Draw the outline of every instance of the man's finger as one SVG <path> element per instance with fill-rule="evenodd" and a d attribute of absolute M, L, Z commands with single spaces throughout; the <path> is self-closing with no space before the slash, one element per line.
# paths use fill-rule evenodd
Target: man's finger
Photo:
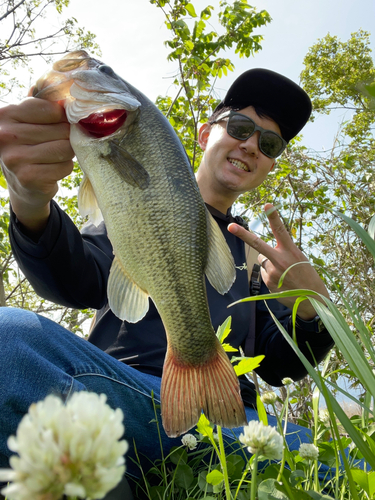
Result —
<path fill-rule="evenodd" d="M 269 221 L 272 232 L 273 233 L 278 244 L 286 247 L 292 244 L 294 245 L 293 241 L 290 236 L 286 228 L 277 211 L 272 204 L 266 204 L 264 208 Z"/>
<path fill-rule="evenodd" d="M 258 259 L 259 265 L 265 269 L 266 269 L 266 264 L 268 260 L 269 262 L 269 258 L 268 258 L 261 254 L 259 254 Z"/>
<path fill-rule="evenodd" d="M 243 227 L 237 224 L 231 223 L 228 227 L 228 231 L 235 235 L 241 239 L 250 246 L 265 257 L 272 261 L 276 256 L 274 249 L 253 233 L 247 230 Z"/>
<path fill-rule="evenodd" d="M 65 111 L 63 107 L 55 102 L 28 97 L 19 104 L 15 105 L 11 105 L 4 108 L 0 108 L 2 114 L 7 114 L 6 117 L 11 120 L 21 123 L 38 124 L 49 124 L 63 122 L 67 122 Z"/>

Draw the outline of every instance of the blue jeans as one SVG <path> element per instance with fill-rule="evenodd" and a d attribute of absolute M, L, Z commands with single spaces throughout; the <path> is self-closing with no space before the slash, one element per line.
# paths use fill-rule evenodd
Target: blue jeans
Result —
<path fill-rule="evenodd" d="M 159 440 L 151 392 L 153 391 L 156 405 L 160 403 L 160 378 L 140 372 L 118 361 L 94 346 L 50 320 L 29 311 L 10 308 L 0 308 L 0 363 L 1 369 L 0 392 L 0 468 L 7 467 L 10 454 L 6 444 L 8 436 L 15 433 L 19 422 L 32 403 L 40 400 L 52 393 L 66 399 L 75 391 L 84 390 L 107 394 L 107 403 L 114 408 L 120 407 L 124 413 L 125 437 L 130 445 L 126 458 L 127 474 L 139 478 L 140 471 L 130 458 L 136 459 L 134 451 L 133 439 L 140 455 L 146 458 L 144 464 L 146 468 L 151 466 L 151 461 L 160 458 Z M 311 442 L 309 430 L 293 424 L 288 424 L 287 439 L 290 449 L 298 449 L 301 442 Z M 161 427 L 160 431 L 164 452 L 167 453 L 171 447 L 181 445 L 181 438 L 168 438 Z M 226 440 L 233 442 L 233 431 L 238 438 L 243 428 L 223 429 L 223 434 Z M 248 420 L 258 420 L 256 411 L 247 406 L 246 411 Z M 276 425 L 276 418 L 269 415 L 269 425 Z"/>

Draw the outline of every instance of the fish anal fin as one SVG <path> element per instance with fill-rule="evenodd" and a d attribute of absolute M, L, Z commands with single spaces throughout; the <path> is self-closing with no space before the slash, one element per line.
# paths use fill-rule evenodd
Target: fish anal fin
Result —
<path fill-rule="evenodd" d="M 84 173 L 82 181 L 79 188 L 78 197 L 78 205 L 80 214 L 84 217 L 89 216 L 90 221 L 92 221 L 97 227 L 103 219 L 101 211 L 98 205 L 97 199 L 95 194 L 91 183 L 88 177 Z"/>
<path fill-rule="evenodd" d="M 114 258 L 110 272 L 108 283 L 108 297 L 109 305 L 114 314 L 121 319 L 132 323 L 136 323 L 145 316 L 149 308 L 149 295 L 136 284 L 127 274 L 117 257 Z"/>
<path fill-rule="evenodd" d="M 143 190 L 148 187 L 150 180 L 147 170 L 124 148 L 120 144 L 114 140 L 108 142 L 109 148 L 109 152 L 101 155 L 107 160 L 109 160 L 116 169 L 126 183 Z"/>
<path fill-rule="evenodd" d="M 236 276 L 236 272 L 234 260 L 229 247 L 221 230 L 211 214 L 207 210 L 208 234 L 208 258 L 205 273 L 211 285 L 221 294 L 228 292 L 235 280 Z"/>
<path fill-rule="evenodd" d="M 208 362 L 199 365 L 183 364 L 173 355 L 173 351 L 168 347 L 166 358 L 164 364 L 161 388 L 161 403 L 162 421 L 165 432 L 170 437 L 176 437 L 186 432 L 197 424 L 202 410 L 211 423 L 230 428 L 242 426 L 247 424 L 245 409 L 240 393 L 239 382 L 232 365 L 222 347 L 218 344 L 217 354 Z"/>

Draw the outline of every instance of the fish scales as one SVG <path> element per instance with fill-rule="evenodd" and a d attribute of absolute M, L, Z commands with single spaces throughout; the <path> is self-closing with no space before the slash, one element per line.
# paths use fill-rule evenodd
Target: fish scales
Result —
<path fill-rule="evenodd" d="M 225 293 L 234 281 L 235 273 L 234 262 L 221 231 L 205 207 L 185 151 L 169 123 L 152 102 L 136 89 L 116 75 L 113 70 L 80 50 L 55 63 L 52 81 L 48 82 L 48 74 L 37 82 L 35 97 L 57 99 L 62 96 L 71 128 L 71 143 L 85 176 L 79 195 L 82 211 L 97 221 L 97 203 L 103 216 L 115 256 L 108 282 L 109 306 L 121 319 L 136 322 L 147 313 L 149 297 L 153 300 L 165 327 L 168 343 L 161 388 L 161 404 L 163 425 L 168 436 L 175 436 L 187 431 L 198 422 L 202 409 L 213 423 L 229 427 L 246 424 L 246 418 L 235 372 L 212 327 L 205 289 L 204 273 L 220 293 Z"/>
<path fill-rule="evenodd" d="M 153 299 L 163 319 L 167 332 L 190 331 L 189 337 L 172 336 L 168 339 L 171 345 L 184 352 L 185 359 L 193 362 L 211 352 L 207 347 L 214 345 L 215 338 L 200 335 L 203 328 L 213 328 L 206 313 L 207 301 L 204 287 L 202 283 L 207 259 L 206 230 L 206 214 L 193 183 L 183 175 L 183 169 L 177 164 L 170 166 L 168 159 L 177 147 L 181 149 L 177 140 L 171 140 L 164 150 L 155 151 L 148 139 L 149 134 L 157 141 L 158 137 L 152 134 L 153 118 L 144 113 L 145 126 L 139 125 L 139 134 L 144 141 L 135 141 L 132 133 L 128 144 L 124 140 L 124 146 L 136 158 L 143 162 L 145 156 L 150 157 L 148 170 L 155 169 L 156 175 L 152 177 L 148 191 L 136 189 L 123 183 L 119 174 L 103 167 L 105 160 L 98 158 L 97 152 L 88 144 L 76 146 L 76 152 L 83 169 L 90 180 L 99 202 L 103 209 L 103 216 L 107 223 L 107 230 L 116 254 L 129 274 Z M 127 235 L 126 240 L 118 230 L 121 226 Z M 179 181 L 180 190 L 176 192 L 173 186 Z M 135 223 L 134 208 L 138 206 L 138 211 Z M 188 270 L 187 279 L 182 272 L 183 268 Z M 160 259 L 160 264 L 155 268 L 154 261 Z M 140 254 L 144 257 L 140 268 Z M 201 224 L 196 223 L 197 218 L 201 218 Z M 186 203 L 181 197 L 186 197 Z M 185 167 L 184 161 L 181 167 Z"/>

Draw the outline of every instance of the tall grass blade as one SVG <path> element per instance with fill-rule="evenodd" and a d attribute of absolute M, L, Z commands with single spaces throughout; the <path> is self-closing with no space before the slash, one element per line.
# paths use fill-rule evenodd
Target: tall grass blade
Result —
<path fill-rule="evenodd" d="M 316 384 L 321 393 L 327 396 L 335 414 L 365 459 L 373 469 L 375 466 L 375 457 L 368 445 L 364 442 L 360 432 L 356 429 L 335 398 L 321 380 L 314 368 L 309 362 L 274 315 L 270 309 L 269 311 L 282 334 L 290 346 L 298 356 L 309 374 Z M 350 470 L 346 472 L 350 475 Z"/>
<path fill-rule="evenodd" d="M 334 210 L 332 212 L 336 215 L 342 218 L 356 233 L 361 239 L 366 246 L 369 251 L 375 259 L 375 242 L 368 232 L 363 229 L 362 226 L 349 217 L 342 213 Z"/>

